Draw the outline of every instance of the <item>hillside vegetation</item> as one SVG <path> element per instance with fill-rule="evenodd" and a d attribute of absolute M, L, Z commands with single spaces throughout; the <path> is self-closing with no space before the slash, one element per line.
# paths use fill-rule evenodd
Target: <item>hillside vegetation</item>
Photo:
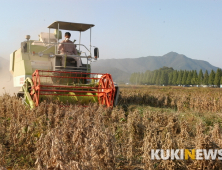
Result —
<path fill-rule="evenodd" d="M 22 104 L 20 100 L 6 94 L 0 97 L 0 168 L 15 169 L 31 169 L 52 170 L 56 169 L 65 170 L 118 169 L 193 169 L 218 169 L 222 166 L 221 161 L 193 160 L 182 161 L 176 160 L 151 160 L 150 155 L 151 149 L 164 149 L 169 148 L 173 149 L 184 148 L 190 149 L 194 148 L 198 149 L 202 148 L 213 149 L 222 147 L 221 127 L 222 119 L 221 115 L 222 107 L 221 89 L 209 89 L 173 87 L 143 86 L 122 86 L 120 96 L 119 105 L 111 110 L 95 104 L 88 107 L 84 107 L 77 105 L 63 106 L 57 102 L 44 101 L 38 108 L 31 110 Z"/>
<path fill-rule="evenodd" d="M 208 85 L 218 87 L 220 87 L 220 84 L 222 84 L 222 70 L 218 68 L 216 72 L 212 69 L 209 75 L 207 69 L 203 75 L 202 69 L 201 71 L 200 69 L 198 75 L 196 70 L 186 71 L 188 70 L 174 70 L 171 66 L 170 68 L 166 67 L 164 67 L 157 70 L 151 71 L 148 70 L 144 73 L 139 73 L 141 72 L 131 74 L 130 79 L 130 83 L 135 84 L 140 84 L 145 85 L 143 84 L 152 85 Z"/>
<path fill-rule="evenodd" d="M 96 62 L 92 62 L 92 72 L 97 72 L 108 73 L 112 74 L 115 81 L 119 82 L 123 81 L 124 82 L 129 82 L 129 78 L 132 73 L 137 72 L 145 72 L 148 70 L 153 71 L 161 68 L 165 66 L 167 67 L 171 67 L 175 70 L 194 70 L 199 71 L 201 68 L 204 73 L 207 69 L 209 73 L 212 70 L 216 71 L 217 69 L 218 68 L 205 61 L 201 60 L 197 60 L 189 58 L 183 54 L 179 54 L 175 52 L 170 52 L 162 56 L 151 56 L 136 58 L 113 59 L 100 59 Z M 123 76 L 124 74 L 124 78 L 122 78 Z"/>

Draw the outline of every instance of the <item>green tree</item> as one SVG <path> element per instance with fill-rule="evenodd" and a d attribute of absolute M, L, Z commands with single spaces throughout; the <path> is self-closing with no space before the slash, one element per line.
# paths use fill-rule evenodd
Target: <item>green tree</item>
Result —
<path fill-rule="evenodd" d="M 152 81 L 154 74 L 151 70 L 148 83 L 151 85 L 152 85 Z"/>
<path fill-rule="evenodd" d="M 218 88 L 220 85 L 221 73 L 221 69 L 218 68 L 216 73 L 214 81 L 214 85 L 217 85 Z"/>
<path fill-rule="evenodd" d="M 144 73 L 140 73 L 140 77 L 139 84 L 144 84 L 145 80 L 144 77 L 145 79 Z"/>
<path fill-rule="evenodd" d="M 154 73 L 152 80 L 152 84 L 156 84 L 156 80 L 158 75 L 158 71 L 156 70 L 154 70 L 154 71 L 153 75 Z"/>
<path fill-rule="evenodd" d="M 148 70 L 148 71 L 145 72 L 145 84 L 150 84 L 151 73 L 152 72 Z"/>
<path fill-rule="evenodd" d="M 221 86 L 222 84 L 222 77 L 221 75 L 220 84 Z"/>
<path fill-rule="evenodd" d="M 161 71 L 161 75 L 160 84 L 163 85 L 168 85 L 168 75 L 166 71 Z"/>
<path fill-rule="evenodd" d="M 200 86 L 203 82 L 203 78 L 204 78 L 203 74 L 202 69 L 200 69 L 198 77 L 198 83 Z"/>
<path fill-rule="evenodd" d="M 193 77 L 192 71 L 189 71 L 188 76 L 186 82 L 187 85 L 190 85 L 191 83 L 192 75 Z"/>
<path fill-rule="evenodd" d="M 172 83 L 173 77 L 173 72 L 170 72 L 168 75 L 168 84 L 170 85 L 174 84 Z"/>
<path fill-rule="evenodd" d="M 158 70 L 157 72 L 157 76 L 155 84 L 158 85 L 160 85 L 161 72 L 161 71 Z"/>
<path fill-rule="evenodd" d="M 178 74 L 177 83 L 179 85 L 181 85 L 182 84 L 183 72 L 181 69 Z"/>
<path fill-rule="evenodd" d="M 208 85 L 209 83 L 209 75 L 207 70 L 206 69 L 204 76 L 203 83 L 204 85 Z"/>
<path fill-rule="evenodd" d="M 173 85 L 177 85 L 178 73 L 178 71 L 176 70 L 173 71 L 173 76 L 172 83 Z"/>
<path fill-rule="evenodd" d="M 136 73 L 135 76 L 135 84 L 138 85 L 139 83 L 140 78 L 140 74 L 138 73 Z"/>
<path fill-rule="evenodd" d="M 130 82 L 131 84 L 135 84 L 135 81 L 136 73 L 132 73 L 130 77 Z"/>
<path fill-rule="evenodd" d="M 197 72 L 196 70 L 193 70 L 193 76 L 191 80 L 191 84 L 194 85 L 196 85 L 198 83 L 198 79 Z"/>
<path fill-rule="evenodd" d="M 185 85 L 186 85 L 187 75 L 188 77 L 188 72 L 185 70 L 183 74 L 182 80 L 182 84 Z"/>
<path fill-rule="evenodd" d="M 209 85 L 214 85 L 215 75 L 215 74 L 214 70 L 211 70 L 211 72 L 209 76 L 209 82 L 208 80 Z"/>

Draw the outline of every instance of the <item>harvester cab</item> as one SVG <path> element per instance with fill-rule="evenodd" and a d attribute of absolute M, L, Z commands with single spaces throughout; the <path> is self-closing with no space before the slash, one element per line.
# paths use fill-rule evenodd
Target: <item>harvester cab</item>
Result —
<path fill-rule="evenodd" d="M 14 87 L 22 87 L 18 93 L 18 97 L 22 97 L 24 102 L 32 108 L 39 106 L 40 102 L 46 100 L 55 100 L 59 101 L 63 104 L 79 103 L 80 104 L 86 105 L 92 102 L 97 102 L 108 107 L 112 107 L 117 104 L 118 101 L 119 89 L 116 83 L 114 83 L 111 75 L 107 73 L 91 73 L 91 62 L 96 61 L 99 57 L 99 49 L 95 46 L 93 55 L 92 53 L 91 36 L 93 24 L 73 23 L 69 22 L 57 21 L 48 26 L 49 32 L 47 33 L 41 32 L 39 36 L 39 40 L 31 40 L 29 35 L 25 36 L 27 40 L 21 43 L 21 47 L 10 55 L 10 71 L 13 76 Z M 74 31 L 79 31 L 79 42 L 76 44 L 74 39 L 73 43 L 60 42 L 62 35 L 61 30 Z M 90 44 L 88 48 L 83 44 L 81 44 L 81 33 L 90 30 Z M 64 52 L 62 53 L 58 50 L 61 44 L 64 46 L 74 46 L 77 51 L 77 54 L 72 54 Z M 54 29 L 54 33 L 50 33 L 52 29 Z"/>

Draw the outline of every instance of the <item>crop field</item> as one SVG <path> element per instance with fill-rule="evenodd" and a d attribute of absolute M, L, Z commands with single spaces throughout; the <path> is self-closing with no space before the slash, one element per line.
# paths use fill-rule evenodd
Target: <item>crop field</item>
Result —
<path fill-rule="evenodd" d="M 193 160 L 189 158 L 188 160 L 151 160 L 151 149 L 218 149 L 222 148 L 222 138 L 221 134 L 222 118 L 222 89 L 216 88 L 195 88 L 163 86 L 121 86 L 119 104 L 111 110 L 95 104 L 84 107 L 80 105 L 61 106 L 57 101 L 44 101 L 38 108 L 31 110 L 15 97 L 4 94 L 0 96 L 0 169 L 9 169 L 17 170 L 22 169 L 55 170 L 109 170 L 113 169 L 122 170 L 133 169 L 138 170 L 167 169 L 191 169 L 196 170 L 209 169 L 221 169 L 222 165 L 221 160 Z"/>

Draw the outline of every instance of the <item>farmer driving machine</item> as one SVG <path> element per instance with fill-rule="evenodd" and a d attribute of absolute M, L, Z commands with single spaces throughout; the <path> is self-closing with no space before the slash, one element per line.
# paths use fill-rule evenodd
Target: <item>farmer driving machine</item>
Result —
<path fill-rule="evenodd" d="M 21 87 L 18 93 L 18 97 L 22 97 L 24 102 L 32 108 L 38 107 L 41 102 L 45 100 L 59 101 L 64 104 L 72 104 L 76 103 L 84 105 L 87 105 L 92 102 L 112 107 L 117 104 L 119 92 L 118 86 L 114 83 L 111 75 L 107 73 L 103 74 L 99 73 L 91 73 L 91 62 L 96 61 L 99 56 L 99 51 L 97 47 L 94 47 L 94 55 L 92 56 L 91 34 L 93 25 L 91 24 L 74 23 L 68 22 L 56 21 L 49 26 L 49 32 L 47 33 L 41 32 L 39 36 L 39 40 L 31 40 L 29 35 L 25 36 L 27 40 L 21 43 L 21 47 L 10 55 L 10 71 L 13 76 L 14 87 Z M 58 49 L 60 42 L 58 41 L 62 38 L 62 34 L 61 30 L 78 31 L 80 34 L 79 39 L 79 43 L 75 44 L 77 51 L 77 55 L 70 55 L 66 53 L 61 54 Z M 88 49 L 84 44 L 81 44 L 81 33 L 88 30 L 90 31 L 90 44 Z M 50 32 L 53 28 L 55 33 L 50 33 Z M 75 43 L 74 39 L 73 43 Z"/>

